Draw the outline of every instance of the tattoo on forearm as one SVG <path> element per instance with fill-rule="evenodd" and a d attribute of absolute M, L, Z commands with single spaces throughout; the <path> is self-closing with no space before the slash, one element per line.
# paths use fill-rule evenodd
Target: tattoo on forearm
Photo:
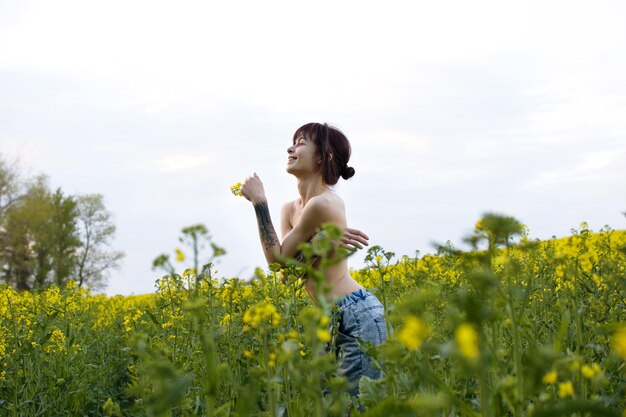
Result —
<path fill-rule="evenodd" d="M 265 201 L 254 205 L 256 215 L 261 239 L 263 246 L 264 244 L 265 249 L 269 249 L 273 247 L 278 244 L 278 240 L 273 226 L 271 220 L 268 205 Z"/>

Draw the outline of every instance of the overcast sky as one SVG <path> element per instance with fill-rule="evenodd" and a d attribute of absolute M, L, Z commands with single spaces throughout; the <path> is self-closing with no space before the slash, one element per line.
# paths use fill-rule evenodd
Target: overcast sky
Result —
<path fill-rule="evenodd" d="M 605 225 L 623 230 L 626 221 L 626 139 L 626 1 L 439 1 L 435 2 L 299 1 L 15 1 L 0 1 L 0 152 L 3 157 L 19 157 L 26 174 L 47 173 L 51 186 L 72 194 L 101 193 L 118 226 L 114 247 L 127 253 L 121 270 L 112 272 L 107 294 L 150 293 L 160 273 L 150 270 L 152 260 L 163 251 L 173 254 L 181 227 L 204 222 L 216 242 L 229 252 L 218 264 L 219 276 L 251 277 L 256 266 L 265 266 L 252 205 L 230 194 L 229 186 L 256 171 L 264 183 L 276 229 L 282 202 L 298 197 L 295 179 L 285 172 L 287 151 L 295 128 L 310 121 L 328 122 L 342 129 L 352 142 L 355 177 L 337 184 L 336 191 L 346 202 L 348 223 L 369 233 L 370 241 L 400 255 L 433 252 L 432 242 L 460 242 L 483 212 L 491 211 L 513 216 L 528 225 L 532 237 L 565 236 L 583 220 L 596 230 Z M 362 267 L 364 252 L 352 257 L 350 267 Z"/>

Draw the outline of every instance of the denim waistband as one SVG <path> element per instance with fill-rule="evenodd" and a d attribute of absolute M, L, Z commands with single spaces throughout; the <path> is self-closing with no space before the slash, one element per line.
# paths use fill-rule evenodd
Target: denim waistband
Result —
<path fill-rule="evenodd" d="M 346 295 L 342 298 L 336 301 L 335 304 L 339 309 L 343 309 L 349 305 L 357 303 L 360 301 L 364 300 L 368 297 L 373 296 L 373 294 L 364 288 L 361 288 L 357 290 Z"/>

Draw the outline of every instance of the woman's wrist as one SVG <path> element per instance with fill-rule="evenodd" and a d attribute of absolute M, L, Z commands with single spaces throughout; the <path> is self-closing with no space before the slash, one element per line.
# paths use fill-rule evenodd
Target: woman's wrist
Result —
<path fill-rule="evenodd" d="M 251 201 L 253 205 L 254 206 L 262 204 L 267 204 L 267 199 L 264 197 L 260 197 L 262 198 L 251 199 Z"/>

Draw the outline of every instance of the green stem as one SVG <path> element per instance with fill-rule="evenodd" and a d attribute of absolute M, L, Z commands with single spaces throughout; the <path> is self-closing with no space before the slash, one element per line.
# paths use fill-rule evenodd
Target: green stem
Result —
<path fill-rule="evenodd" d="M 582 351 L 581 351 L 583 343 L 582 334 L 582 321 L 581 316 L 578 305 L 578 294 L 574 297 L 574 302 L 576 325 L 576 338 L 577 340 L 576 353 L 578 357 L 581 357 Z M 583 380 L 579 374 L 579 392 L 581 392 L 581 398 L 586 399 L 586 386 Z M 579 368 L 579 373 L 581 372 Z"/>
<path fill-rule="evenodd" d="M 479 376 L 480 398 L 480 403 L 481 413 L 482 417 L 492 417 L 490 399 L 489 401 L 490 396 L 487 371 L 487 367 L 483 366 L 480 371 Z"/>
<path fill-rule="evenodd" d="M 15 343 L 16 349 L 20 352 L 21 360 L 20 359 L 22 370 L 24 378 L 26 374 L 25 363 L 25 359 L 23 353 L 23 351 L 20 347 L 20 338 L 18 337 L 16 323 L 16 318 L 11 300 L 7 293 L 7 298 L 10 312 L 12 317 L 11 321 L 13 329 L 13 334 L 15 339 Z M 18 416 L 17 411 L 18 413 L 19 408 L 18 404 L 19 400 L 18 393 L 18 377 L 13 378 L 14 384 L 14 403 L 13 416 Z"/>
<path fill-rule="evenodd" d="M 264 355 L 266 367 L 266 379 L 268 394 L 268 400 L 270 412 L 270 416 L 274 416 L 276 412 L 276 403 L 274 390 L 272 382 L 272 376 L 271 369 L 269 365 L 269 345 L 268 336 L 267 332 L 264 332 Z"/>
<path fill-rule="evenodd" d="M 382 268 L 379 267 L 379 270 L 381 278 L 381 289 L 382 301 L 384 309 L 384 312 L 386 315 L 387 311 L 386 287 L 385 283 L 384 278 L 385 273 L 384 273 Z M 391 331 L 390 324 L 389 320 L 385 320 L 386 325 L 387 337 L 388 339 L 391 338 Z"/>
<path fill-rule="evenodd" d="M 522 365 L 520 347 L 519 335 L 517 326 L 518 324 L 514 313 L 513 312 L 513 308 L 510 299 L 509 302 L 509 307 L 512 321 L 513 333 L 513 340 L 515 371 L 517 381 L 518 397 L 518 402 L 515 407 L 517 416 L 521 412 L 519 405 L 524 403 L 524 382 Z"/>

